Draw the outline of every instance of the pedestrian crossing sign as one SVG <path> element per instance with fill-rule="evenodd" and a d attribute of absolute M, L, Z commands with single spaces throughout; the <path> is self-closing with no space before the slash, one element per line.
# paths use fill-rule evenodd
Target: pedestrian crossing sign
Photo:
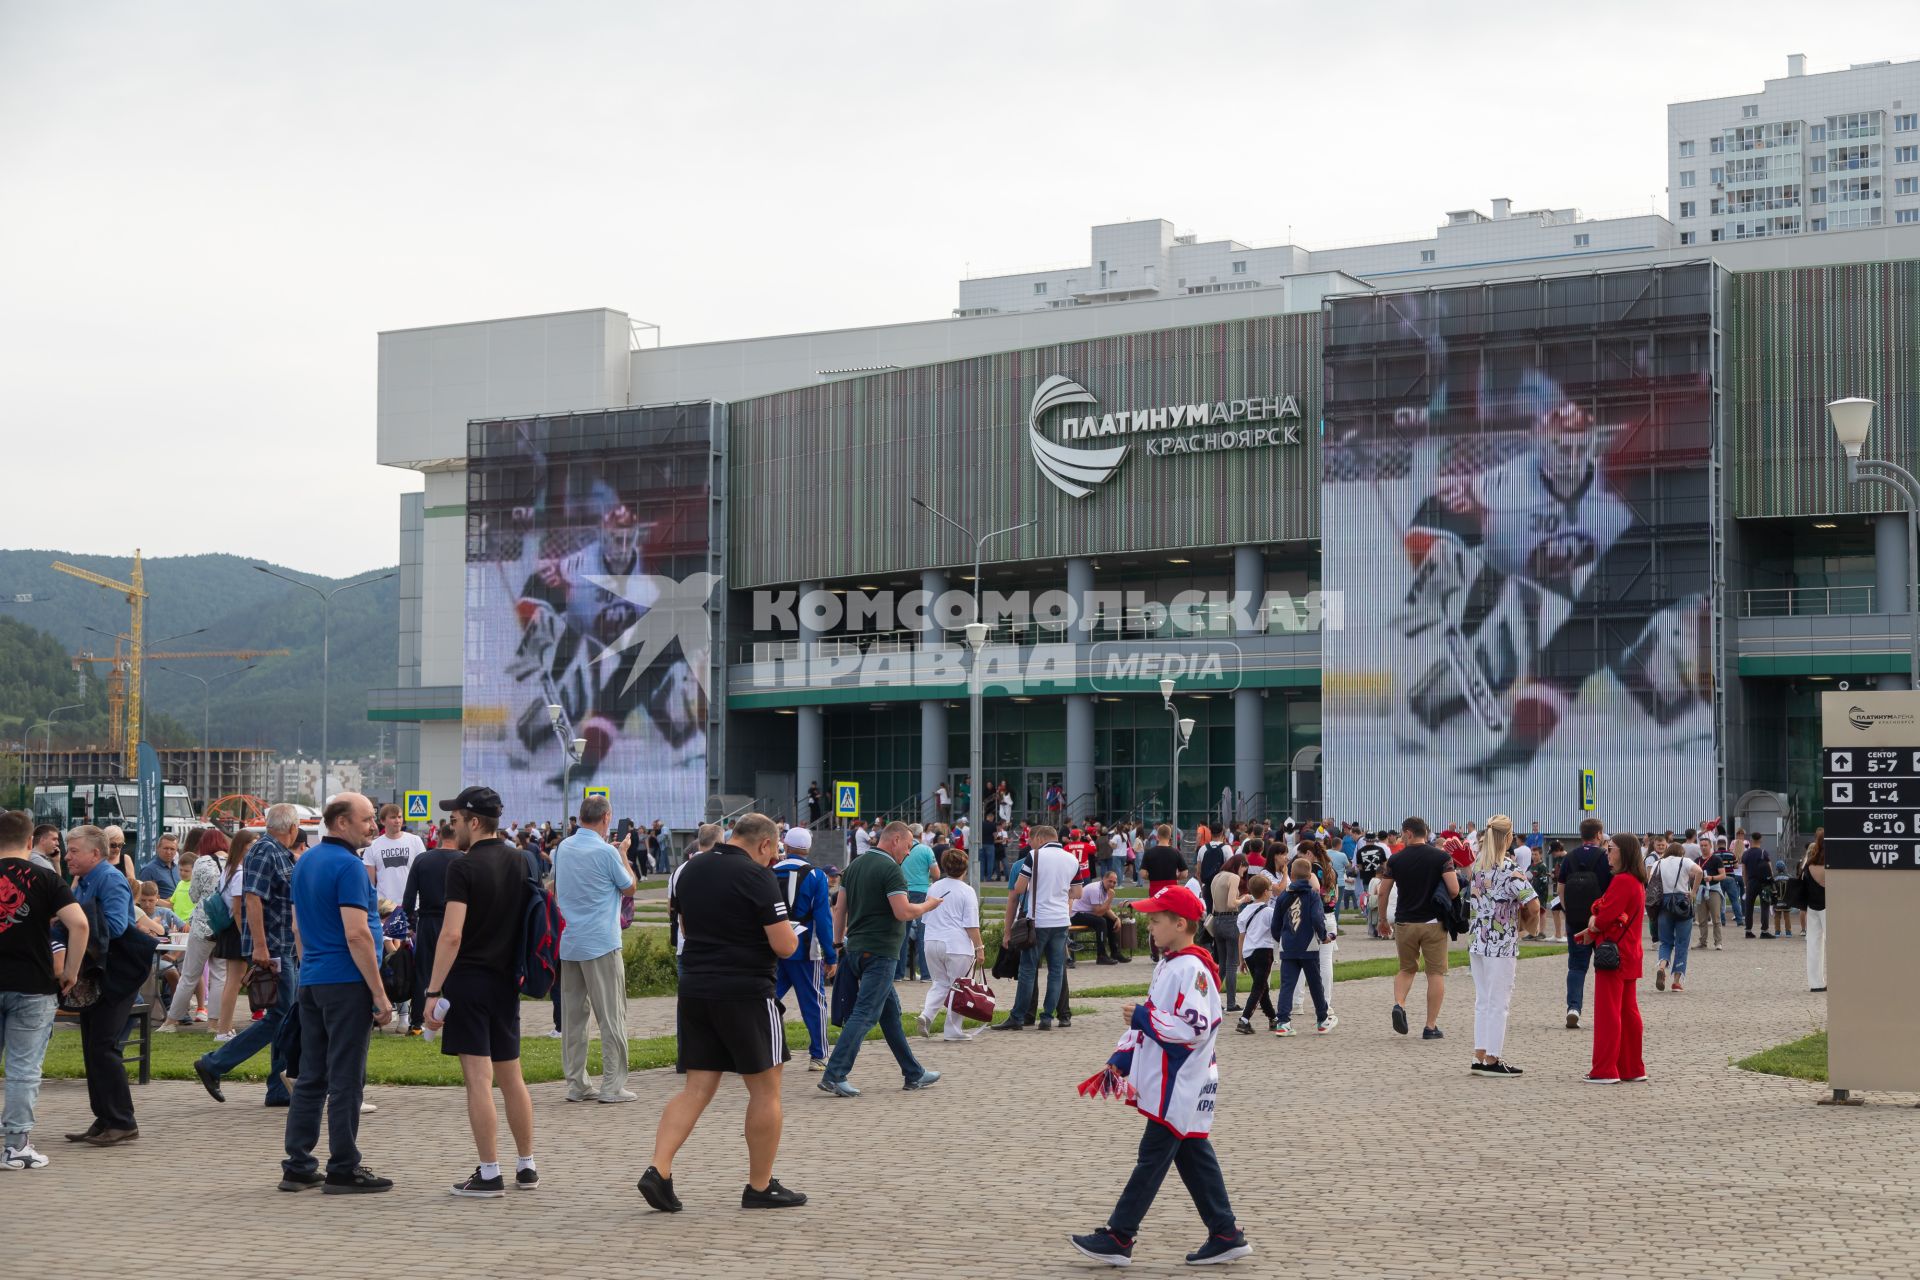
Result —
<path fill-rule="evenodd" d="M 424 790 L 410 790 L 405 793 L 405 817 L 408 822 L 431 821 L 431 792 Z"/>
<path fill-rule="evenodd" d="M 1583 812 L 1592 812 L 1596 807 L 1595 784 L 1595 770 L 1583 769 L 1579 771 L 1579 787 L 1580 807 Z"/>
<path fill-rule="evenodd" d="M 606 786 L 588 786 L 583 789 L 583 799 L 599 798 L 610 802 L 610 788 Z"/>
<path fill-rule="evenodd" d="M 839 818 L 856 818 L 860 816 L 859 792 L 860 786 L 858 782 L 848 781 L 836 781 L 834 785 L 836 799 L 835 816 Z"/>

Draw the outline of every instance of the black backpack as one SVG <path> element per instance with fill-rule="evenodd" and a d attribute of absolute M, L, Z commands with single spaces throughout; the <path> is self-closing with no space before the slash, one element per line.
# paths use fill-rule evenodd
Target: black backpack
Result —
<path fill-rule="evenodd" d="M 1581 849 L 1567 856 L 1579 859 L 1570 869 L 1563 886 L 1562 905 L 1570 928 L 1584 929 L 1593 907 L 1602 895 L 1598 873 L 1587 865 L 1588 859 L 1581 855 Z"/>

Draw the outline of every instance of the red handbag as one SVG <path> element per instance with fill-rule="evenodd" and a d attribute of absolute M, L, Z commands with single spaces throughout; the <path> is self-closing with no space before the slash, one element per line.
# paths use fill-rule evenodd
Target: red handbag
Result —
<path fill-rule="evenodd" d="M 949 1015 L 972 1019 L 984 1023 L 990 1023 L 995 1010 L 995 997 L 991 987 L 973 977 L 980 971 L 977 965 L 968 975 L 953 982 L 946 1005 Z"/>

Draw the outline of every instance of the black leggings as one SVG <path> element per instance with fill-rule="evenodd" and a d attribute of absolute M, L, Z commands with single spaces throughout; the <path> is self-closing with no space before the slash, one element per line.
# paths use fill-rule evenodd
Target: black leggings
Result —
<path fill-rule="evenodd" d="M 1764 885 L 1751 884 L 1746 887 L 1745 900 L 1745 907 L 1747 919 L 1746 928 L 1750 933 L 1755 930 L 1757 919 L 1760 931 L 1768 931 L 1768 916 L 1762 901 L 1767 889 Z"/>
<path fill-rule="evenodd" d="M 1245 953 L 1245 960 L 1250 976 L 1250 991 L 1244 1009 L 1244 1019 L 1250 1022 L 1256 1006 L 1271 1020 L 1277 1017 L 1269 990 L 1269 982 L 1274 953 L 1268 948 Z"/>

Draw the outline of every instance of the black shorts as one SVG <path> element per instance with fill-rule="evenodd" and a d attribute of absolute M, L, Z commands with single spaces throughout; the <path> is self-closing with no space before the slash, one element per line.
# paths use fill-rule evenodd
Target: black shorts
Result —
<path fill-rule="evenodd" d="M 213 957 L 224 960 L 245 960 L 248 954 L 242 948 L 241 936 L 237 927 L 232 927 L 215 935 Z"/>
<path fill-rule="evenodd" d="M 488 1057 L 493 1062 L 514 1061 L 520 1058 L 520 996 L 517 978 L 456 969 L 447 976 L 440 994 L 449 1004 L 441 1039 L 441 1054 L 451 1056 L 467 1055 Z"/>
<path fill-rule="evenodd" d="M 774 999 L 762 997 L 713 999 L 681 995 L 678 1000 L 679 1036 L 677 1071 L 729 1071 L 743 1076 L 761 1073 L 787 1061 L 791 1055 L 785 1043 L 782 1005 Z"/>

